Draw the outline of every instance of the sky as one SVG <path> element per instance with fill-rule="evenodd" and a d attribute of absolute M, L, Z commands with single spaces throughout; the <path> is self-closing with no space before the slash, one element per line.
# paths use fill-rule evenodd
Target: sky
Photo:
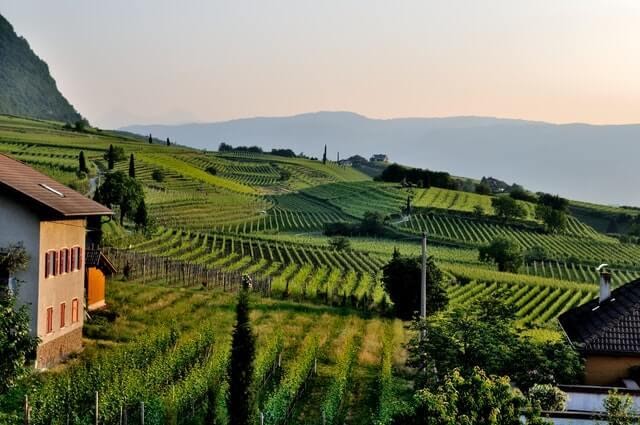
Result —
<path fill-rule="evenodd" d="M 109 129 L 135 123 L 161 123 L 208 122 L 255 116 L 281 116 L 320 110 L 348 110 L 374 118 L 476 115 L 519 118 L 559 123 L 582 122 L 597 124 L 640 123 L 640 3 L 636 0 L 496 0 L 474 1 L 285 0 L 181 1 L 145 0 L 0 0 L 0 13 L 11 22 L 19 35 L 26 37 L 34 51 L 48 63 L 61 91 L 93 124 Z"/>

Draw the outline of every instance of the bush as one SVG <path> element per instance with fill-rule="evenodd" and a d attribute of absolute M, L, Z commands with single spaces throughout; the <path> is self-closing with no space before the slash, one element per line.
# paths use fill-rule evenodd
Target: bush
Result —
<path fill-rule="evenodd" d="M 165 178 L 165 174 L 163 170 L 159 169 L 154 169 L 152 173 L 152 179 L 156 181 L 157 182 L 163 182 Z"/>
<path fill-rule="evenodd" d="M 210 174 L 213 175 L 217 175 L 217 169 L 213 166 L 209 166 L 204 170 L 206 171 Z"/>
<path fill-rule="evenodd" d="M 548 384 L 536 384 L 529 390 L 529 398 L 533 404 L 538 403 L 539 408 L 545 411 L 562 411 L 566 408 L 567 394 L 555 386 Z"/>
<path fill-rule="evenodd" d="M 338 236 L 331 238 L 329 241 L 329 245 L 331 249 L 338 251 L 342 251 L 349 250 L 350 248 L 350 240 L 343 236 Z"/>
<path fill-rule="evenodd" d="M 491 261 L 496 263 L 499 271 L 502 271 L 516 273 L 523 263 L 523 254 L 522 247 L 514 240 L 504 237 L 497 237 L 488 245 L 479 248 L 479 259 L 486 262 Z"/>

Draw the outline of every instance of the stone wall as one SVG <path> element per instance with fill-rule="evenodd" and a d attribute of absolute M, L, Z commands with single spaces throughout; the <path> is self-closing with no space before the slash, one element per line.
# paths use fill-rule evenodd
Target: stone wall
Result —
<path fill-rule="evenodd" d="M 58 363 L 68 357 L 68 355 L 81 349 L 82 347 L 82 328 L 78 327 L 70 332 L 64 334 L 57 338 L 47 342 L 39 346 L 37 352 L 37 368 L 48 368 Z"/>

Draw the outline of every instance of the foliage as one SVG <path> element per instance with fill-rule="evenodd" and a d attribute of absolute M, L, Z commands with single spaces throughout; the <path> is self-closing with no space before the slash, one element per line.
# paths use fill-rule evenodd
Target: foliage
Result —
<path fill-rule="evenodd" d="M 259 153 L 263 153 L 262 147 L 254 146 L 249 147 L 245 146 L 240 146 L 234 147 L 231 145 L 223 142 L 219 145 L 218 152 L 238 152 Z"/>
<path fill-rule="evenodd" d="M 208 173 L 215 176 L 216 174 L 217 176 L 217 169 L 213 166 L 207 166 L 205 169 Z"/>
<path fill-rule="evenodd" d="M 386 217 L 382 213 L 378 212 L 366 211 L 364 215 L 360 225 L 359 232 L 364 235 L 371 236 L 379 236 L 384 234 Z"/>
<path fill-rule="evenodd" d="M 293 150 L 289 149 L 277 149 L 275 148 L 271 150 L 271 154 L 273 155 L 291 158 L 295 158 L 296 156 L 295 152 Z"/>
<path fill-rule="evenodd" d="M 407 168 L 395 163 L 385 168 L 380 176 L 380 181 L 391 182 L 399 182 L 404 181 L 413 185 L 426 188 L 431 187 L 436 187 L 448 189 L 456 189 L 457 185 L 448 172 L 432 171 L 427 169 L 413 168 Z"/>
<path fill-rule="evenodd" d="M 537 201 L 537 197 L 535 195 L 528 192 L 521 186 L 514 184 L 509 192 L 509 196 L 514 199 L 532 203 L 534 203 Z"/>
<path fill-rule="evenodd" d="M 566 213 L 563 211 L 558 209 L 554 209 L 548 206 L 539 204 L 536 208 L 536 217 L 541 220 L 542 220 L 545 226 L 545 230 L 550 233 L 563 233 L 566 229 L 568 225 L 568 221 Z"/>
<path fill-rule="evenodd" d="M 144 201 L 144 193 L 142 187 L 138 181 L 129 177 L 122 172 L 119 171 L 107 174 L 103 183 L 96 192 L 96 201 L 103 203 L 110 207 L 117 205 L 120 209 L 120 222 L 122 225 L 125 218 L 136 212 L 140 203 Z"/>
<path fill-rule="evenodd" d="M 393 302 L 396 316 L 404 320 L 410 320 L 416 312 L 420 312 L 420 302 L 421 262 L 419 258 L 401 256 L 398 251 L 394 251 L 390 262 L 383 266 L 383 274 L 382 281 L 387 292 Z M 427 284 L 427 315 L 430 315 L 446 307 L 448 300 L 447 294 L 443 287 L 443 277 L 442 273 L 435 263 L 433 257 L 428 257 L 426 270 Z"/>
<path fill-rule="evenodd" d="M 604 401 L 604 407 L 606 411 L 606 420 L 609 425 L 636 425 L 638 422 L 633 407 L 633 399 L 628 395 L 621 395 L 615 390 L 609 392 L 608 396 Z"/>
<path fill-rule="evenodd" d="M 78 167 L 78 171 L 87 174 L 89 173 L 89 170 L 87 166 L 85 156 L 83 151 L 80 151 L 78 159 L 79 164 Z"/>
<path fill-rule="evenodd" d="M 336 251 L 345 251 L 349 250 L 351 246 L 348 238 L 341 236 L 337 236 L 335 237 L 334 237 L 329 240 L 329 244 L 330 248 Z"/>
<path fill-rule="evenodd" d="M 489 185 L 485 183 L 481 182 L 481 183 L 475 185 L 475 193 L 483 195 L 490 195 L 491 193 L 491 189 Z"/>
<path fill-rule="evenodd" d="M 37 337 L 32 336 L 30 330 L 30 318 L 27 305 L 17 305 L 18 284 L 10 290 L 0 288 L 0 394 L 12 387 L 17 380 L 28 373 L 27 361 L 34 353 L 39 341 Z M 22 244 L 8 245 L 6 250 L 0 250 L 0 278 L 3 271 L 10 277 L 19 271 L 25 270 L 28 265 L 29 258 Z M 0 279 L 0 285 L 5 284 Z"/>
<path fill-rule="evenodd" d="M 239 293 L 236 309 L 236 322 L 232 334 L 231 354 L 228 371 L 229 381 L 229 387 L 228 410 L 234 424 L 241 425 L 249 425 L 251 416 L 252 395 L 251 391 L 253 372 L 253 362 L 255 354 L 255 338 L 252 332 L 249 317 L 249 298 L 248 289 L 244 288 Z"/>
<path fill-rule="evenodd" d="M 549 411 L 561 411 L 565 409 L 567 400 L 567 394 L 562 391 L 559 388 L 549 384 L 535 384 L 530 388 L 528 395 L 532 403 L 538 405 L 542 410 Z"/>
<path fill-rule="evenodd" d="M 514 308 L 492 297 L 475 302 L 472 306 L 457 307 L 426 320 L 415 320 L 412 325 L 417 334 L 409 343 L 409 364 L 421 371 L 419 382 L 427 384 L 435 382 L 454 369 L 459 369 L 463 373 L 467 373 L 475 367 L 479 367 L 491 374 L 508 375 L 523 389 L 527 389 L 536 384 L 577 383 L 583 374 L 583 365 L 577 352 L 564 341 L 535 342 L 528 338 L 519 337 L 514 325 Z"/>
<path fill-rule="evenodd" d="M 128 174 L 130 178 L 134 178 L 136 177 L 135 172 L 135 165 L 134 156 L 132 153 L 130 156 L 129 165 L 129 169 Z"/>
<path fill-rule="evenodd" d="M 545 206 L 558 211 L 566 212 L 569 206 L 569 201 L 557 195 L 553 195 L 544 193 L 540 193 L 538 197 L 538 205 Z"/>
<path fill-rule="evenodd" d="M 118 146 L 110 145 L 108 151 L 102 156 L 108 163 L 108 169 L 110 170 L 114 169 L 115 163 L 125 160 L 126 157 L 123 146 Z"/>
<path fill-rule="evenodd" d="M 536 245 L 529 248 L 524 251 L 524 261 L 527 263 L 531 263 L 535 261 L 545 261 L 551 259 L 551 254 L 547 248 L 539 245 Z"/>
<path fill-rule="evenodd" d="M 482 261 L 492 261 L 496 263 L 499 271 L 503 271 L 516 273 L 522 265 L 524 259 L 522 247 L 512 239 L 504 237 L 497 237 L 488 245 L 479 248 L 479 259 Z"/>
<path fill-rule="evenodd" d="M 165 179 L 166 174 L 165 173 L 163 170 L 159 169 L 154 169 L 151 175 L 153 180 L 157 182 L 163 182 Z"/>
<path fill-rule="evenodd" d="M 342 356 L 340 357 L 336 366 L 337 371 L 321 407 L 321 411 L 326 424 L 333 424 L 337 423 L 340 416 L 340 411 L 344 401 L 347 396 L 349 387 L 352 377 L 352 371 L 357 359 L 359 340 L 354 335 L 350 335 L 348 342 Z"/>
<path fill-rule="evenodd" d="M 492 204 L 496 216 L 505 222 L 508 220 L 522 218 L 526 216 L 526 211 L 514 198 L 506 196 L 500 196 L 492 199 Z"/>
<path fill-rule="evenodd" d="M 396 421 L 397 424 L 418 425 L 478 425 L 482 424 L 503 425 L 520 425 L 521 409 L 526 408 L 526 401 L 523 396 L 511 388 L 509 378 L 489 375 L 477 367 L 465 374 L 458 370 L 454 370 L 445 376 L 442 384 L 434 390 L 426 388 L 417 391 L 414 396 L 415 410 L 412 414 L 401 417 Z"/>

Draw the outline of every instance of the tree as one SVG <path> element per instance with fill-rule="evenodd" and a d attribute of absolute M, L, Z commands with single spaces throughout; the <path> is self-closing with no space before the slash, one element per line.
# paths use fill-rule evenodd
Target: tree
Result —
<path fill-rule="evenodd" d="M 339 251 L 345 251 L 350 249 L 350 240 L 343 236 L 337 236 L 332 238 L 329 241 L 329 245 L 332 250 Z"/>
<path fill-rule="evenodd" d="M 205 171 L 212 175 L 217 175 L 217 171 L 216 167 L 210 165 L 206 167 Z"/>
<path fill-rule="evenodd" d="M 561 411 L 565 409 L 568 395 L 558 388 L 550 384 L 535 384 L 529 391 L 529 398 L 533 404 L 537 404 L 542 410 L 549 411 Z"/>
<path fill-rule="evenodd" d="M 478 204 L 473 207 L 473 214 L 476 219 L 480 219 L 484 216 L 485 212 L 485 210 L 483 206 L 479 204 Z"/>
<path fill-rule="evenodd" d="M 521 185 L 513 184 L 508 195 L 514 199 L 523 201 L 528 202 L 534 203 L 538 200 L 536 196 L 526 191 Z"/>
<path fill-rule="evenodd" d="M 166 142 L 166 146 L 170 146 L 171 144 L 170 140 L 167 136 Z"/>
<path fill-rule="evenodd" d="M 412 211 L 411 198 L 412 197 L 408 195 L 406 200 L 406 204 L 403 212 L 408 215 L 410 215 Z"/>
<path fill-rule="evenodd" d="M 233 425 L 250 425 L 252 400 L 251 389 L 251 381 L 253 373 L 253 361 L 255 353 L 255 338 L 252 332 L 249 317 L 249 279 L 246 275 L 243 279 L 243 286 L 239 293 L 236 308 L 236 322 L 233 330 L 230 359 L 228 368 L 229 386 L 228 411 Z"/>
<path fill-rule="evenodd" d="M 500 236 L 495 238 L 489 245 L 486 245 L 479 248 L 479 258 L 481 261 L 490 262 L 492 261 L 496 263 L 499 271 L 503 271 L 517 273 L 518 269 L 522 266 L 524 257 L 522 247 L 515 241 L 509 238 Z"/>
<path fill-rule="evenodd" d="M 110 145 L 108 151 L 104 154 L 103 158 L 108 162 L 108 169 L 111 170 L 114 168 L 114 164 L 121 161 L 125 160 L 126 156 L 123 147 Z"/>
<path fill-rule="evenodd" d="M 491 189 L 489 185 L 481 182 L 475 186 L 475 191 L 477 194 L 486 195 L 490 195 L 491 193 Z"/>
<path fill-rule="evenodd" d="M 117 171 L 106 175 L 104 183 L 100 186 L 96 192 L 96 200 L 110 207 L 117 205 L 120 209 L 120 224 L 123 224 L 125 216 L 129 216 L 136 211 L 141 201 L 144 201 L 144 193 L 140 183 L 124 174 L 123 172 Z"/>
<path fill-rule="evenodd" d="M 524 262 L 529 263 L 544 261 L 551 259 L 551 254 L 545 246 L 536 245 L 527 249 L 524 253 Z"/>
<path fill-rule="evenodd" d="M 164 181 L 165 175 L 164 171 L 160 169 L 154 169 L 152 172 L 152 179 L 158 182 L 160 182 Z"/>
<path fill-rule="evenodd" d="M 109 171 L 114 169 L 115 161 L 114 149 L 113 145 L 110 145 L 107 153 L 105 158 L 108 162 L 108 167 Z"/>
<path fill-rule="evenodd" d="M 568 209 L 569 204 L 568 200 L 561 197 L 557 195 L 553 195 L 544 193 L 540 193 L 538 197 L 538 204 L 549 207 L 555 210 L 566 212 Z"/>
<path fill-rule="evenodd" d="M 153 143 L 153 140 L 152 135 L 150 132 L 148 139 L 148 143 L 151 144 Z"/>
<path fill-rule="evenodd" d="M 322 159 L 322 163 L 325 164 L 326 164 L 327 158 L 327 146 L 325 143 L 324 147 L 324 151 Z"/>
<path fill-rule="evenodd" d="M 133 218 L 135 224 L 137 228 L 143 229 L 147 227 L 149 223 L 149 218 L 146 206 L 144 199 L 142 199 L 136 209 L 135 214 Z"/>
<path fill-rule="evenodd" d="M 629 395 L 621 395 L 615 390 L 609 392 L 608 396 L 603 402 L 606 412 L 606 417 L 608 425 L 634 425 L 638 424 L 633 409 L 633 401 Z"/>
<path fill-rule="evenodd" d="M 492 199 L 492 205 L 494 209 L 495 215 L 501 219 L 505 222 L 510 219 L 514 219 L 521 218 L 526 216 L 526 210 L 514 199 L 510 197 L 506 196 L 500 196 Z"/>
<path fill-rule="evenodd" d="M 19 288 L 16 284 L 13 290 L 0 290 L 0 394 L 14 385 L 15 381 L 28 373 L 27 361 L 35 352 L 39 341 L 37 337 L 31 336 L 30 327 L 30 319 L 27 305 L 18 306 L 17 295 Z M 0 278 L 4 275 L 11 277 L 17 272 L 25 270 L 28 266 L 29 258 L 22 244 L 8 245 L 0 255 Z"/>
<path fill-rule="evenodd" d="M 134 178 L 135 178 L 135 168 L 134 155 L 132 154 L 130 155 L 129 168 L 129 177 Z"/>
<path fill-rule="evenodd" d="M 82 118 L 74 122 L 74 130 L 79 132 L 83 132 L 84 131 L 88 128 L 90 124 L 86 118 Z"/>
<path fill-rule="evenodd" d="M 365 235 L 374 236 L 378 236 L 384 234 L 385 230 L 385 216 L 379 212 L 375 212 L 367 211 L 364 215 L 360 225 L 360 232 Z"/>
<path fill-rule="evenodd" d="M 88 174 L 89 171 L 87 166 L 85 157 L 83 151 L 80 151 L 78 159 L 79 161 L 79 165 L 78 170 L 79 172 Z"/>
<path fill-rule="evenodd" d="M 568 223 L 567 215 L 563 210 L 555 209 L 545 205 L 539 204 L 536 207 L 536 217 L 543 221 L 546 231 L 550 233 L 561 233 L 566 230 Z"/>
<path fill-rule="evenodd" d="M 456 369 L 445 377 L 441 385 L 433 390 L 427 388 L 417 391 L 414 396 L 415 411 L 405 417 L 396 419 L 396 424 L 419 425 L 474 425 L 478 424 L 495 425 L 520 425 L 521 412 L 527 405 L 526 399 L 519 393 L 511 387 L 509 378 L 489 375 L 480 368 L 474 368 L 471 373 L 465 375 Z"/>
<path fill-rule="evenodd" d="M 382 280 L 385 288 L 394 304 L 396 316 L 404 320 L 409 320 L 420 310 L 421 278 L 421 259 L 401 256 L 395 249 L 392 258 L 383 268 L 383 275 Z M 428 257 L 426 270 L 427 280 L 427 314 L 430 315 L 446 307 L 449 300 L 442 281 L 442 273 L 435 263 L 432 257 Z"/>

